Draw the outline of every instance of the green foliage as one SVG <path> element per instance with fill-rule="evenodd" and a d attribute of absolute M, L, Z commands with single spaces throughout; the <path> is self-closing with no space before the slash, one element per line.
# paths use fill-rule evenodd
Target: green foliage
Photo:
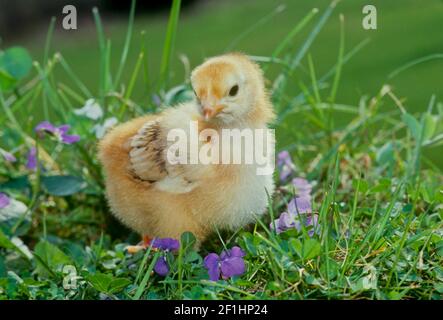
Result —
<path fill-rule="evenodd" d="M 54 245 L 46 240 L 41 240 L 34 248 L 34 255 L 37 257 L 36 262 L 36 272 L 43 276 L 47 276 L 54 273 L 54 271 L 66 265 L 72 264 L 71 259 L 62 251 Z"/>
<path fill-rule="evenodd" d="M 100 292 L 111 294 L 120 292 L 132 282 L 128 278 L 120 278 L 114 277 L 110 275 L 101 273 L 97 273 L 91 275 L 87 278 L 91 285 Z"/>
<path fill-rule="evenodd" d="M 12 88 L 16 85 L 18 81 L 25 77 L 30 71 L 32 67 L 32 61 L 31 57 L 26 49 L 19 47 L 12 47 L 4 51 L 0 51 L 0 90 L 7 90 Z"/>
<path fill-rule="evenodd" d="M 80 178 L 72 176 L 46 176 L 41 178 L 42 185 L 48 193 L 48 194 L 56 196 L 67 196 L 72 195 L 78 192 L 83 189 L 87 184 Z"/>

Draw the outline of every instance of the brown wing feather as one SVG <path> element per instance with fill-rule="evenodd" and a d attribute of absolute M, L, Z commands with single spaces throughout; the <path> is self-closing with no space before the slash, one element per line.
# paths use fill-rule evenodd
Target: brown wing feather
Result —
<path fill-rule="evenodd" d="M 164 178 L 167 174 L 164 153 L 165 147 L 165 143 L 163 138 L 162 131 L 159 121 L 155 120 L 156 121 L 150 121 L 144 124 L 138 132 L 132 139 L 130 144 L 131 148 L 129 154 L 131 166 L 131 172 L 134 177 L 140 180 L 154 182 Z"/>

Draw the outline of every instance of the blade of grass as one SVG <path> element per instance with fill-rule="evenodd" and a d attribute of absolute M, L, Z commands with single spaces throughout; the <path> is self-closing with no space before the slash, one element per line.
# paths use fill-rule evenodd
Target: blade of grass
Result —
<path fill-rule="evenodd" d="M 377 210 L 378 206 L 378 202 L 376 202 L 372 211 L 372 218 L 370 224 L 369 231 L 367 231 L 362 241 L 357 246 L 354 235 L 351 232 L 349 241 L 347 249 L 345 247 L 346 252 L 352 251 L 352 254 L 347 254 L 342 264 L 341 268 L 341 272 L 339 278 L 340 282 L 343 278 L 345 273 L 347 272 L 350 265 L 353 265 L 357 258 L 357 257 L 361 256 L 363 251 L 364 247 L 370 248 L 370 244 L 369 241 L 376 229 L 375 226 L 375 217 Z"/>
<path fill-rule="evenodd" d="M 337 153 L 333 168 L 334 168 L 332 179 L 332 184 L 326 196 L 326 201 L 323 201 L 320 211 L 319 216 L 321 220 L 322 229 L 321 232 L 321 240 L 323 243 L 325 264 L 326 268 L 326 280 L 329 288 L 330 286 L 330 261 L 329 257 L 330 251 L 329 242 L 330 236 L 330 232 L 328 212 L 331 204 L 335 202 L 335 197 L 338 184 L 339 176 L 339 168 L 340 158 L 338 153 Z"/>
<path fill-rule="evenodd" d="M 109 38 L 106 43 L 106 47 L 105 64 L 105 77 L 104 75 L 105 81 L 105 94 L 113 88 L 113 82 L 110 68 L 111 60 L 111 41 Z M 106 108 L 105 111 L 106 113 Z"/>
<path fill-rule="evenodd" d="M 300 104 L 299 102 L 303 97 L 303 93 L 293 98 L 289 104 L 282 110 L 279 113 L 276 123 L 281 123 L 284 118 L 285 118 L 295 105 Z M 350 59 L 363 49 L 371 40 L 368 38 L 358 44 L 344 56 L 343 61 L 343 65 L 347 63 Z M 329 71 L 320 78 L 319 82 L 319 86 L 333 75 L 335 71 L 339 64 L 335 64 Z"/>
<path fill-rule="evenodd" d="M 230 43 L 225 49 L 224 51 L 227 52 L 231 51 L 238 43 L 249 35 L 256 30 L 256 29 L 265 24 L 269 21 L 274 17 L 282 12 L 286 9 L 286 5 L 282 4 L 278 6 L 272 11 L 263 17 L 259 19 L 247 29 L 244 31 L 233 40 Z"/>
<path fill-rule="evenodd" d="M 403 182 L 400 182 L 393 194 L 390 200 L 389 206 L 385 209 L 385 213 L 377 225 L 377 229 L 373 238 L 371 242 L 371 247 L 375 247 L 374 246 L 378 241 L 382 235 L 384 231 L 386 231 L 385 227 L 391 215 L 392 210 L 393 210 L 397 200 L 402 192 L 404 186 Z"/>
<path fill-rule="evenodd" d="M 375 117 L 377 117 L 368 112 L 368 114 L 360 114 L 359 116 L 352 120 L 350 124 L 343 130 L 342 135 L 338 142 L 330 148 L 326 153 L 317 163 L 314 168 L 308 175 L 308 179 L 313 179 L 317 177 L 320 173 L 322 166 L 334 155 L 335 155 L 341 144 L 347 142 L 357 130 L 368 124 L 366 123 Z M 375 110 L 377 106 L 386 93 L 386 92 L 382 87 L 382 89 L 374 100 L 372 107 Z"/>
<path fill-rule="evenodd" d="M 402 66 L 393 71 L 388 75 L 388 79 L 391 79 L 395 77 L 399 74 L 421 63 L 437 59 L 443 59 L 443 54 L 441 53 L 436 53 L 438 54 L 433 54 L 413 60 Z"/>
<path fill-rule="evenodd" d="M 34 100 L 35 100 L 36 94 L 37 96 L 41 93 L 42 85 L 40 84 L 36 86 L 35 86 L 30 90 L 26 91 L 20 98 L 21 99 L 14 100 L 13 103 L 8 106 L 8 108 L 13 114 L 18 111 L 22 110 L 24 109 L 21 109 L 24 105 L 28 106 L 32 105 Z M 7 113 L 0 114 L 0 123 L 3 123 L 6 119 L 7 115 Z M 29 107 L 28 110 L 24 110 L 26 112 L 30 112 Z"/>
<path fill-rule="evenodd" d="M 47 34 L 45 45 L 44 53 L 43 66 L 46 67 L 48 61 L 50 48 L 54 30 L 56 18 L 54 17 L 52 17 L 50 23 Z"/>
<path fill-rule="evenodd" d="M 294 26 L 294 27 L 272 53 L 271 58 L 275 58 L 279 56 L 286 48 L 292 41 L 295 36 L 306 26 L 319 11 L 318 8 L 313 8 L 299 23 Z"/>
<path fill-rule="evenodd" d="M 331 90 L 329 98 L 329 101 L 332 105 L 335 101 L 336 95 L 338 87 L 340 81 L 341 73 L 343 65 L 343 59 L 345 47 L 344 36 L 344 17 L 341 13 L 340 18 L 340 41 L 339 48 L 338 59 L 335 70 L 335 75 L 333 81 Z"/>
<path fill-rule="evenodd" d="M 309 71 L 311 79 L 313 91 L 314 91 L 314 95 L 316 102 L 315 104 L 317 104 L 321 103 L 321 99 L 318 87 L 317 82 L 314 65 L 312 59 L 312 57 L 309 53 L 308 57 L 308 61 Z"/>
<path fill-rule="evenodd" d="M 140 264 L 135 281 L 134 280 L 134 285 L 137 285 L 141 276 L 142 272 L 145 267 L 147 260 L 150 254 L 152 249 L 152 245 L 150 245 L 146 251 L 144 255 L 141 263 Z"/>
<path fill-rule="evenodd" d="M 300 63 L 319 33 L 328 20 L 339 0 L 334 0 L 330 4 L 313 29 L 300 49 L 297 54 L 293 59 L 290 66 L 291 71 L 295 69 Z"/>
<path fill-rule="evenodd" d="M 49 110 L 46 108 L 50 105 L 46 103 L 48 102 L 52 105 L 52 110 L 63 122 L 67 120 L 67 115 L 63 107 L 63 104 L 58 95 L 55 89 L 52 87 L 48 77 L 51 72 L 52 72 L 54 64 L 50 62 L 47 68 L 43 69 L 37 61 L 34 65 L 41 77 L 42 82 L 43 86 L 43 95 L 42 95 L 44 103 L 44 108 L 45 106 L 44 113 L 45 119 L 49 121 L 50 117 L 49 116 Z"/>
<path fill-rule="evenodd" d="M 132 298 L 134 300 L 139 300 L 143 293 L 145 289 L 150 278 L 152 272 L 154 268 L 154 266 L 158 259 L 160 254 L 160 252 L 156 252 L 147 270 L 146 271 L 144 276 L 139 286 L 136 291 L 136 292 Z"/>
<path fill-rule="evenodd" d="M 88 98 L 93 97 L 92 93 L 89 90 L 80 79 L 73 71 L 66 61 L 60 53 L 57 53 L 56 56 L 59 60 L 61 65 L 69 77 L 74 83 L 82 92 L 84 96 Z M 75 93 L 72 89 L 67 86 L 60 84 L 60 86 L 63 86 L 63 91 L 68 91 L 68 88 L 71 93 Z M 80 103 L 84 102 L 82 97 Z M 76 94 L 77 97 L 81 97 L 80 96 Z"/>
<path fill-rule="evenodd" d="M 162 56 L 160 68 L 160 72 L 159 89 L 164 89 L 167 85 L 171 60 L 171 57 L 173 50 L 176 36 L 180 10 L 181 0 L 173 0 L 168 23 L 165 41 Z"/>
<path fill-rule="evenodd" d="M 76 93 L 76 92 L 66 85 L 62 83 L 59 84 L 59 89 L 63 92 L 70 96 L 71 98 L 77 102 L 77 103 L 82 104 L 85 102 L 83 97 Z"/>
<path fill-rule="evenodd" d="M 145 87 L 147 88 L 147 92 L 148 96 L 149 96 L 151 88 L 150 84 L 149 75 L 148 53 L 148 51 L 146 47 L 146 32 L 143 30 L 141 33 L 141 53 L 142 53 L 144 57 L 143 62 L 143 76 Z"/>
<path fill-rule="evenodd" d="M 286 88 L 288 76 L 297 68 L 312 44 L 316 38 L 320 31 L 326 23 L 333 11 L 335 7 L 339 0 L 333 0 L 320 18 L 315 26 L 310 33 L 300 49 L 294 57 L 290 63 L 290 67 L 286 71 L 283 78 L 278 91 L 273 97 L 277 106 L 281 105 L 280 104 L 282 95 Z"/>
<path fill-rule="evenodd" d="M 118 70 L 115 79 L 114 83 L 117 87 L 118 85 L 123 72 L 124 67 L 125 67 L 129 50 L 131 42 L 133 30 L 135 13 L 136 4 L 136 0 L 132 0 L 131 3 L 129 18 L 128 27 L 122 53 Z"/>
<path fill-rule="evenodd" d="M 142 51 L 138 57 L 135 67 L 128 85 L 128 87 L 123 98 L 124 98 L 124 101 L 128 100 L 132 94 L 134 86 L 136 82 L 140 68 L 142 64 L 144 56 Z M 125 107 L 128 105 L 124 102 L 123 102 L 120 108 L 120 112 L 118 114 L 119 119 L 122 119 L 123 113 L 124 115 Z"/>
<path fill-rule="evenodd" d="M 405 245 L 409 231 L 414 220 L 415 215 L 415 211 L 417 203 L 417 198 L 418 200 L 417 193 L 419 192 L 420 188 L 420 180 L 415 190 L 414 202 L 413 202 L 411 211 L 409 214 L 405 228 L 402 231 L 402 235 L 398 243 L 394 245 L 391 246 L 397 249 L 396 250 L 392 268 L 391 269 L 387 278 L 386 285 L 388 288 L 389 286 L 391 281 L 394 273 L 396 270 L 396 268 L 400 258 L 400 256 Z"/>
<path fill-rule="evenodd" d="M 106 79 L 107 57 L 107 46 L 104 33 L 102 24 L 98 9 L 96 6 L 92 10 L 93 15 L 96 27 L 98 38 L 99 48 L 100 54 L 99 87 L 99 93 L 101 105 L 104 106 L 105 104 L 105 96 L 107 80 Z"/>

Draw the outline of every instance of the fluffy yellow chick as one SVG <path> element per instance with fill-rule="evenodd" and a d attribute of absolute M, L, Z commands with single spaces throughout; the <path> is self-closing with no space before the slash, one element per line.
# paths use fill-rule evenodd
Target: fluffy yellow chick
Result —
<path fill-rule="evenodd" d="M 257 215 L 263 214 L 267 208 L 268 194 L 272 195 L 274 188 L 272 173 L 264 175 L 257 175 L 255 164 L 171 164 L 167 154 L 172 144 L 167 138 L 168 133 L 175 129 L 181 129 L 188 133 L 191 123 L 197 123 L 199 131 L 210 128 L 210 132 L 221 134 L 221 129 L 266 129 L 268 124 L 274 117 L 273 108 L 265 88 L 263 75 L 258 65 L 242 54 L 233 53 L 211 58 L 193 70 L 191 77 L 191 82 L 196 96 L 194 101 L 168 108 L 157 114 L 144 116 L 120 125 L 111 130 L 99 143 L 99 158 L 103 166 L 106 178 L 106 189 L 108 201 L 114 215 L 126 225 L 142 235 L 150 237 L 170 237 L 178 239 L 183 232 L 190 231 L 196 236 L 200 243 L 215 229 L 237 229 L 253 221 Z M 211 136 L 205 141 L 199 143 L 199 147 L 213 141 Z"/>

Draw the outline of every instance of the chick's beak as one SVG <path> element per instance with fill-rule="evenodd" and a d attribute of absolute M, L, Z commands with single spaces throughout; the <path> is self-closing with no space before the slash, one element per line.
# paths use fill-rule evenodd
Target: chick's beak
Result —
<path fill-rule="evenodd" d="M 207 106 L 203 107 L 203 114 L 204 118 L 206 121 L 210 119 L 214 116 L 214 109 L 212 107 L 208 107 Z"/>
<path fill-rule="evenodd" d="M 224 106 L 220 105 L 210 106 L 206 105 L 202 108 L 204 119 L 207 121 L 213 118 L 218 114 L 224 109 Z"/>

